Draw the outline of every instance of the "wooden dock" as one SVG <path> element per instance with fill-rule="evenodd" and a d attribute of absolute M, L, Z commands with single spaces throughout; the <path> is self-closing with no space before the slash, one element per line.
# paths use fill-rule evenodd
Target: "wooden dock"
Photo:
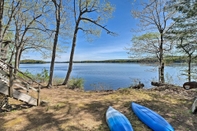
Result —
<path fill-rule="evenodd" d="M 37 99 L 33 97 L 21 92 L 14 89 L 13 90 L 13 98 L 27 103 L 31 105 L 35 105 L 36 107 L 37 103 Z M 0 93 L 1 93 L 8 96 L 9 95 L 8 90 L 9 92 L 9 87 L 4 83 L 1 81 L 0 82 Z"/>

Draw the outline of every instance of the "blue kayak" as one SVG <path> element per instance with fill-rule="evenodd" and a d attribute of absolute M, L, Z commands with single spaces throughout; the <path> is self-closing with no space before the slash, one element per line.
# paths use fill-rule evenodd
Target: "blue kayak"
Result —
<path fill-rule="evenodd" d="M 135 103 L 133 101 L 131 105 L 133 111 L 141 121 L 145 124 L 150 128 L 155 131 L 174 131 L 173 127 L 162 117 L 160 115 L 146 107 L 143 106 Z"/>
<path fill-rule="evenodd" d="M 133 129 L 128 119 L 123 114 L 116 110 L 112 107 L 110 106 L 107 111 L 106 114 L 106 120 L 108 125 L 110 129 L 110 131 L 133 131 Z"/>

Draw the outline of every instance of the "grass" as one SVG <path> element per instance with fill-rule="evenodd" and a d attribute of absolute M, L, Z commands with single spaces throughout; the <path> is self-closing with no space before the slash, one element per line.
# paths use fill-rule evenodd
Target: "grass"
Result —
<path fill-rule="evenodd" d="M 0 113 L 0 130 L 15 130 L 46 131 L 89 131 L 109 131 L 105 118 L 105 113 L 108 107 L 108 106 L 112 106 L 127 116 L 133 127 L 135 131 L 151 131 L 148 127 L 141 122 L 132 111 L 130 107 L 131 102 L 135 102 L 141 104 L 150 108 L 158 113 L 166 119 L 174 127 L 176 131 L 194 131 L 197 127 L 197 122 L 196 115 L 191 113 L 192 97 L 189 96 L 191 95 L 188 91 L 188 96 L 183 96 L 179 94 L 175 94 L 172 92 L 162 92 L 142 90 L 124 89 L 119 90 L 114 92 L 84 92 L 69 90 L 62 86 L 57 87 L 59 88 L 46 89 L 42 89 L 41 94 L 41 99 L 50 102 L 47 106 L 42 107 L 42 106 L 12 111 L 10 112 L 4 112 Z M 10 98 L 10 103 L 16 105 L 21 103 Z"/>

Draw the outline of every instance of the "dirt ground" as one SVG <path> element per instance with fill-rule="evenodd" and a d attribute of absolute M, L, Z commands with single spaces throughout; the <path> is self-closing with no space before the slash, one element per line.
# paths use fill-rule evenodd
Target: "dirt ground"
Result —
<path fill-rule="evenodd" d="M 195 90 L 185 91 L 184 89 L 175 87 L 161 88 L 154 88 L 150 90 L 146 90 L 122 89 L 117 91 L 101 92 L 86 92 L 70 90 L 60 86 L 49 89 L 45 88 L 41 90 L 41 99 L 48 103 L 46 105 L 35 107 L 30 107 L 22 103 L 12 99 L 9 99 L 9 102 L 12 107 L 12 110 L 8 112 L 4 111 L 0 112 L 0 131 L 109 131 L 105 118 L 105 114 L 108 107 L 111 106 L 118 110 L 122 113 L 127 116 L 133 127 L 135 131 L 152 131 L 138 119 L 132 111 L 130 106 L 131 102 L 135 102 L 145 106 L 155 111 L 165 118 L 174 128 L 177 131 L 197 131 L 197 115 L 191 113 L 191 106 L 195 96 L 197 96 L 197 91 Z"/>

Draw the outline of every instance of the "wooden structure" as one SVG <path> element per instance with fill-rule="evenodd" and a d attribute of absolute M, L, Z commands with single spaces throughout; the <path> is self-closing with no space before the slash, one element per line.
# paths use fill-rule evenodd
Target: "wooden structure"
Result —
<path fill-rule="evenodd" d="M 27 103 L 31 105 L 37 105 L 37 99 L 26 94 L 21 92 L 14 89 L 12 91 L 12 96 L 13 98 Z M 3 95 L 9 96 L 9 87 L 5 84 L 1 82 L 0 83 L 0 93 L 5 94 Z"/>
<path fill-rule="evenodd" d="M 4 97 L 0 98 L 0 108 L 4 105 L 9 103 L 2 103 L 7 100 L 9 99 L 5 97 L 10 97 L 21 101 L 31 105 L 39 105 L 40 103 L 40 89 L 41 85 L 30 78 L 20 71 L 16 69 L 9 64 L 5 62 L 7 59 L 7 53 L 8 43 L 10 42 L 6 42 L 2 43 L 4 44 L 0 43 L 0 95 Z M 37 92 L 37 98 L 35 95 L 33 96 L 30 95 L 30 91 L 35 92 Z M 15 74 L 13 73 L 13 70 L 15 70 L 18 72 Z M 38 88 L 31 87 L 32 84 Z M 22 74 L 20 75 L 16 75 L 16 74 Z M 24 77 L 20 77 L 20 76 L 22 76 Z M 36 94 L 34 93 L 33 93 L 31 94 Z"/>

